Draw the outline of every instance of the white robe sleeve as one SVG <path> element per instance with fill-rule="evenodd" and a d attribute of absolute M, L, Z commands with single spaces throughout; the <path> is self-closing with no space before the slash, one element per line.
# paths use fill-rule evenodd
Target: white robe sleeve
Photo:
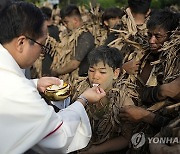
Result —
<path fill-rule="evenodd" d="M 58 114 L 62 119 L 62 125 L 54 132 L 42 140 L 41 141 L 38 145 L 39 149 L 42 149 L 41 153 L 54 153 L 52 154 L 59 153 L 68 153 L 86 147 L 91 137 L 91 129 L 88 117 L 82 104 L 81 103 L 76 101 L 76 102 L 71 105 L 65 109 L 60 111 Z"/>
<path fill-rule="evenodd" d="M 23 153 L 29 149 L 36 145 L 46 153 L 66 153 L 85 147 L 90 139 L 91 135 L 91 130 L 88 117 L 83 106 L 80 102 L 76 102 L 67 108 L 56 114 L 52 107 L 47 105 L 45 101 L 41 97 L 38 92 L 36 86 L 37 80 L 28 80 L 24 75 L 21 68 L 19 66 L 8 51 L 0 44 L 0 86 L 1 84 L 0 93 L 0 154 L 18 154 Z"/>
<path fill-rule="evenodd" d="M 69 106 L 65 109 L 60 111 L 59 113 L 55 113 L 52 107 L 47 105 L 45 101 L 40 96 L 36 89 L 35 84 L 25 78 L 19 77 L 14 74 L 8 73 L 8 77 L 2 75 L 8 72 L 2 71 L 0 74 L 2 80 L 1 85 L 4 89 L 0 89 L 0 133 L 0 139 L 4 141 L 0 145 L 0 153 L 10 153 L 8 154 L 22 153 L 26 151 L 36 145 L 41 149 L 43 154 L 48 153 L 68 153 L 85 147 L 88 143 L 90 139 L 91 135 L 91 129 L 88 117 L 85 110 L 83 106 L 80 102 L 76 102 Z M 9 82 L 5 82 L 7 78 Z"/>

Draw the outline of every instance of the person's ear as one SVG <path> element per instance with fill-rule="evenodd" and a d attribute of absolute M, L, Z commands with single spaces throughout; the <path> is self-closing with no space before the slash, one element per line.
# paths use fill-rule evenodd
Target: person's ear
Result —
<path fill-rule="evenodd" d="M 23 51 L 23 49 L 25 45 L 26 37 L 22 35 L 23 36 L 19 36 L 17 39 L 16 45 L 18 52 L 22 53 Z"/>
<path fill-rule="evenodd" d="M 120 73 L 120 68 L 117 68 L 116 70 L 115 68 L 114 75 L 113 79 L 117 79 Z"/>
<path fill-rule="evenodd" d="M 75 25 L 78 25 L 79 23 L 79 18 L 75 16 L 74 15 L 73 20 Z"/>

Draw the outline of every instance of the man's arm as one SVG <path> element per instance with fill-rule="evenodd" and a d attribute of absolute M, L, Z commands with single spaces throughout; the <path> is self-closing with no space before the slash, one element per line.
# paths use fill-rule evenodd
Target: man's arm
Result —
<path fill-rule="evenodd" d="M 170 97 L 176 99 L 180 99 L 180 77 L 177 78 L 171 82 L 166 84 L 161 85 L 159 89 L 158 96 L 158 97 L 160 100 L 165 99 L 168 97 Z"/>
<path fill-rule="evenodd" d="M 103 143 L 98 145 L 94 145 L 88 149 L 87 151 L 83 151 L 79 153 L 81 154 L 86 154 L 99 153 L 103 153 L 115 151 L 121 150 L 127 147 L 129 142 L 129 140 L 122 136 L 121 136 L 114 138 L 107 141 Z"/>
<path fill-rule="evenodd" d="M 152 124 L 155 116 L 155 114 L 151 112 L 146 110 L 146 109 L 139 107 L 131 105 L 129 106 L 124 106 L 124 107 L 120 109 L 120 116 L 123 120 L 127 120 L 133 122 L 140 122 L 142 121 Z"/>
<path fill-rule="evenodd" d="M 169 97 L 174 99 L 176 100 L 180 100 L 180 77 L 178 77 L 178 78 L 169 83 L 158 86 L 148 87 L 146 87 L 142 90 L 141 97 L 142 102 L 148 104 L 146 105 L 151 105 L 149 104 L 154 103 L 162 101 Z"/>
<path fill-rule="evenodd" d="M 159 128 L 163 126 L 167 125 L 170 120 L 169 118 L 162 116 L 146 110 L 146 109 L 140 107 L 134 106 L 130 105 L 132 106 L 126 106 L 120 109 L 121 113 L 120 111 L 120 117 L 124 120 L 130 121 L 133 122 L 145 122 L 150 124 L 154 126 L 155 127 Z"/>

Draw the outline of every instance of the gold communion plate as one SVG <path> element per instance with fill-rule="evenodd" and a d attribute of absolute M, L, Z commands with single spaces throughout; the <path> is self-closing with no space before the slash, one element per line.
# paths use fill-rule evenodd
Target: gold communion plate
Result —
<path fill-rule="evenodd" d="M 65 83 L 64 83 L 62 88 L 58 88 L 56 85 L 52 85 L 47 88 L 44 93 L 47 99 L 51 100 L 52 101 L 58 101 L 63 100 L 70 96 L 71 94 L 71 86 L 69 84 Z"/>

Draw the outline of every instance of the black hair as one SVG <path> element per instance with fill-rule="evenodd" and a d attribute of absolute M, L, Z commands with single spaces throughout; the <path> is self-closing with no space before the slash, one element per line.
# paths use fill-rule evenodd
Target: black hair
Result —
<path fill-rule="evenodd" d="M 33 38 L 33 39 L 37 39 L 42 36 L 43 32 L 42 31 L 43 24 L 44 22 L 44 18 L 42 13 L 40 9 L 31 3 L 25 2 L 19 1 L 21 2 L 13 2 L 7 5 L 7 2 L 6 4 L 2 4 L 6 7 L 2 7 L 0 14 L 0 43 L 2 44 L 7 43 L 11 41 L 15 38 L 21 35 L 26 35 Z"/>
<path fill-rule="evenodd" d="M 66 7 L 61 9 L 60 14 L 60 16 L 62 20 L 66 17 L 76 16 L 81 17 L 80 11 L 79 10 L 77 6 L 72 4 L 71 4 L 67 6 Z"/>
<path fill-rule="evenodd" d="M 53 7 L 53 11 L 55 8 L 55 11 L 58 7 L 58 4 L 54 4 Z"/>
<path fill-rule="evenodd" d="M 52 15 L 52 9 L 48 7 L 42 7 L 40 8 L 44 15 L 45 19 L 46 20 L 47 20 L 51 19 Z"/>
<path fill-rule="evenodd" d="M 6 10 L 6 9 L 10 4 L 11 6 L 12 1 L 10 0 L 1 0 L 0 3 L 0 13 L 1 13 Z"/>
<path fill-rule="evenodd" d="M 117 18 L 117 17 L 121 18 L 124 14 L 124 12 L 119 8 L 114 7 L 110 8 L 107 8 L 102 15 L 102 22 L 103 24 L 105 20 L 106 21 L 112 18 Z"/>
<path fill-rule="evenodd" d="M 147 28 L 150 29 L 154 29 L 158 27 L 162 28 L 168 32 L 170 32 L 176 29 L 179 25 L 179 15 L 178 13 L 174 13 L 169 10 L 165 9 L 167 10 L 160 10 L 154 11 L 150 17 L 150 18 L 147 23 Z"/>
<path fill-rule="evenodd" d="M 112 47 L 104 46 L 100 46 L 96 48 L 91 52 L 90 52 L 88 56 L 88 60 L 90 65 L 90 67 L 102 61 L 103 61 L 104 65 L 106 64 L 114 70 L 118 68 L 121 68 L 122 67 L 123 57 L 122 53 L 119 50 L 119 49 Z"/>
<path fill-rule="evenodd" d="M 146 14 L 147 13 L 149 9 L 151 4 L 151 0 L 128 0 L 128 5 L 131 10 L 133 13 L 137 13 Z"/>

